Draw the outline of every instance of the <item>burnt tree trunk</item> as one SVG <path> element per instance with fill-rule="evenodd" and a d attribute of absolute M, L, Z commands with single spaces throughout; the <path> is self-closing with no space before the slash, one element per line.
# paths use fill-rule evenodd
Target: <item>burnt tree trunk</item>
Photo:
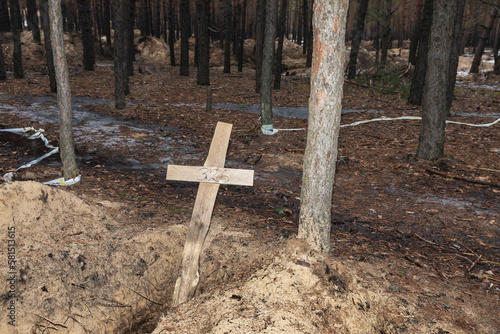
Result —
<path fill-rule="evenodd" d="M 463 33 L 463 17 L 465 9 L 466 0 L 456 0 L 456 9 L 455 20 L 453 28 L 452 42 L 452 46 L 450 55 L 449 66 L 450 66 L 449 73 L 447 93 L 447 103 L 446 108 L 448 111 L 448 116 L 451 109 L 454 89 L 456 81 L 457 71 L 459 61 L 460 47 L 461 38 Z"/>
<path fill-rule="evenodd" d="M 422 16 L 423 0 L 417 0 L 415 7 L 415 11 L 413 23 L 412 34 L 410 38 L 409 61 L 411 65 L 416 65 L 417 57 L 417 49 L 419 41 L 420 32 L 421 30 Z"/>
<path fill-rule="evenodd" d="M 134 69 L 135 53 L 134 30 L 135 23 L 136 9 L 135 0 L 129 0 L 125 3 L 129 5 L 124 9 L 127 13 L 126 22 L 126 29 L 127 27 L 126 36 L 126 52 L 125 57 L 127 73 L 126 88 L 127 96 L 129 93 L 129 76 L 134 76 Z"/>
<path fill-rule="evenodd" d="M 57 84 L 55 75 L 55 71 L 53 54 L 50 36 L 50 26 L 49 17 L 48 0 L 40 0 L 40 12 L 42 27 L 44 34 L 44 42 L 49 79 L 50 91 L 54 93 L 57 91 Z"/>
<path fill-rule="evenodd" d="M 238 72 L 242 72 L 243 66 L 244 45 L 246 32 L 246 12 L 247 0 L 243 0 L 242 3 L 241 15 L 240 22 L 240 34 L 238 50 Z"/>
<path fill-rule="evenodd" d="M 494 74 L 499 75 L 500 73 L 500 58 L 499 54 L 500 48 L 500 29 L 497 33 L 497 34 L 493 49 L 494 59 Z"/>
<path fill-rule="evenodd" d="M 106 44 L 111 47 L 111 29 L 110 22 L 111 18 L 110 7 L 110 0 L 103 0 L 103 32 L 106 37 Z"/>
<path fill-rule="evenodd" d="M 11 23 L 9 15 L 8 0 L 0 0 L 0 31 L 3 32 L 10 32 L 11 30 Z"/>
<path fill-rule="evenodd" d="M 172 66 L 176 66 L 174 47 L 175 43 L 175 34 L 174 17 L 173 0 L 168 0 L 168 41 L 170 56 L 170 65 Z"/>
<path fill-rule="evenodd" d="M 232 0 L 226 0 L 225 9 L 225 17 L 224 40 L 225 38 L 224 45 L 224 66 L 223 73 L 230 73 L 230 69 L 231 61 L 230 57 L 231 55 L 231 47 L 232 25 Z"/>
<path fill-rule="evenodd" d="M 32 31 L 33 39 L 34 43 L 41 43 L 41 39 L 39 27 L 39 20 L 37 10 L 36 0 L 28 0 L 26 1 L 27 9 L 27 20 L 29 29 Z"/>
<path fill-rule="evenodd" d="M 264 38 L 262 67 L 261 84 L 260 99 L 261 123 L 264 134 L 273 134 L 272 94 L 272 76 L 274 55 L 276 31 L 276 22 L 277 0 L 267 0 L 266 13 L 265 33 Z M 269 132 L 264 130 L 269 130 Z"/>
<path fill-rule="evenodd" d="M 307 34 L 306 57 L 306 68 L 310 68 L 312 65 L 313 42 L 313 34 L 312 21 L 313 13 L 312 9 L 314 4 L 314 0 L 310 0 L 310 7 L 308 11 L 308 22 L 309 20 Z"/>
<path fill-rule="evenodd" d="M 274 83 L 273 88 L 276 89 L 280 89 L 281 83 L 282 66 L 283 52 L 283 46 L 284 40 L 285 28 L 287 13 L 287 6 L 288 0 L 281 0 L 280 12 L 279 21 L 277 27 L 278 45 L 276 54 L 275 69 Z"/>
<path fill-rule="evenodd" d="M 392 8 L 392 0 L 386 0 L 384 14 L 384 21 L 382 29 L 381 44 L 381 53 L 380 62 L 383 68 L 385 67 L 387 60 L 388 50 L 391 43 L 391 30 Z"/>
<path fill-rule="evenodd" d="M 417 54 L 417 59 L 411 85 L 410 94 L 408 99 L 408 103 L 414 105 L 421 105 L 425 80 L 427 69 L 429 44 L 433 15 L 433 6 L 434 0 L 426 0 L 424 7 Z"/>
<path fill-rule="evenodd" d="M 357 65 L 357 60 L 360 46 L 364 29 L 366 15 L 367 15 L 368 4 L 369 0 L 361 0 L 358 6 L 357 17 L 355 32 L 351 45 L 350 57 L 348 67 L 348 72 L 347 79 L 354 79 L 356 75 Z"/>
<path fill-rule="evenodd" d="M 303 54 L 307 54 L 307 44 L 309 35 L 308 33 L 310 20 L 309 19 L 309 10 L 308 0 L 303 0 L 303 6 L 302 10 L 303 12 L 302 16 L 303 34 L 303 46 L 302 44 L 303 49 L 302 50 Z"/>
<path fill-rule="evenodd" d="M 450 66 L 449 66 L 452 44 L 453 31 L 455 23 L 456 13 L 457 7 L 456 3 L 445 0 L 434 0 L 434 6 L 428 56 L 427 72 L 425 80 L 422 108 L 422 118 L 421 129 L 417 154 L 418 158 L 426 160 L 435 160 L 444 156 L 445 130 L 446 118 L 448 114 L 447 105 L 448 107 L 447 98 Z"/>
<path fill-rule="evenodd" d="M 6 80 L 7 76 L 6 77 L 5 60 L 3 52 L 3 47 L 1 41 L 0 42 L 0 80 Z"/>
<path fill-rule="evenodd" d="M 346 25 L 347 1 L 315 0 L 313 23 L 314 35 L 314 54 L 311 75 L 311 90 L 309 104 L 309 112 L 307 140 L 304 159 L 298 238 L 304 239 L 314 248 L 324 252 L 329 252 L 331 248 L 330 235 L 331 225 L 332 192 L 335 175 L 335 167 L 338 149 L 338 141 L 342 103 L 344 75 L 345 33 Z"/>
<path fill-rule="evenodd" d="M 469 73 L 479 73 L 479 67 L 481 63 L 481 59 L 484 52 L 485 45 L 488 40 L 495 21 L 497 16 L 498 10 L 498 6 L 493 6 L 492 8 L 486 24 L 484 27 L 483 34 L 479 41 L 473 60 Z"/>
<path fill-rule="evenodd" d="M 179 9 L 180 20 L 181 40 L 181 48 L 180 71 L 180 76 L 189 76 L 189 49 L 190 27 L 190 0 L 180 0 Z"/>
<path fill-rule="evenodd" d="M 125 99 L 126 91 L 125 82 L 126 78 L 125 53 L 125 36 L 126 32 L 125 19 L 125 6 L 127 6 L 128 0 L 113 0 L 114 18 L 114 26 L 115 30 L 114 39 L 114 66 L 115 88 L 115 105 L 116 109 L 125 109 Z"/>
<path fill-rule="evenodd" d="M 264 36 L 265 30 L 266 4 L 266 0 L 257 0 L 256 11 L 256 35 L 255 56 L 256 78 L 256 93 L 260 93 L 261 87 L 262 61 L 263 54 Z"/>
<path fill-rule="evenodd" d="M 90 0 L 78 0 L 78 17 L 80 24 L 82 34 L 83 54 L 83 66 L 85 70 L 91 71 L 95 71 L 95 59 L 94 42 L 94 38 L 92 28 L 92 16 L 90 6 Z"/>
<path fill-rule="evenodd" d="M 196 5 L 197 28 L 198 48 L 198 61 L 197 84 L 200 85 L 210 85 L 209 74 L 209 32 L 208 28 L 209 18 L 209 0 L 197 0 Z"/>
<path fill-rule="evenodd" d="M 13 56 L 14 78 L 24 78 L 22 60 L 22 51 L 20 35 L 21 31 L 21 26 L 20 24 L 21 20 L 19 2 L 18 0 L 9 0 L 12 31 L 13 45 Z"/>
<path fill-rule="evenodd" d="M 60 154 L 63 166 L 63 173 L 66 181 L 79 175 L 79 170 L 76 161 L 73 136 L 72 127 L 72 111 L 71 94 L 68 69 L 64 47 L 61 4 L 59 0 L 49 0 L 48 4 L 51 30 L 51 42 L 55 64 L 55 69 L 57 85 L 57 95 L 59 114 L 59 138 Z"/>

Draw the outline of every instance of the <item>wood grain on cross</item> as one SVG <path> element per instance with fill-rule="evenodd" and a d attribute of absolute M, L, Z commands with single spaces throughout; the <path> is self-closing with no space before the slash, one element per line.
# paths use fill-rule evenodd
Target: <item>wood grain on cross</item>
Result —
<path fill-rule="evenodd" d="M 206 161 L 202 167 L 168 165 L 166 180 L 200 182 L 187 235 L 187 239 L 184 248 L 181 267 L 181 272 L 175 284 L 172 305 L 176 306 L 187 301 L 193 297 L 199 282 L 199 260 L 204 241 L 209 229 L 213 209 L 220 184 L 253 186 L 253 170 L 241 170 L 224 168 L 225 161 L 232 125 L 227 123 L 218 122 Z"/>

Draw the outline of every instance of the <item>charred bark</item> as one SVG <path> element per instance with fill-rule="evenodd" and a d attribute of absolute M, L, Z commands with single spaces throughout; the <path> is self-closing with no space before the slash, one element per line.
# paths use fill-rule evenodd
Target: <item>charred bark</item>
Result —
<path fill-rule="evenodd" d="M 359 52 L 362 36 L 364 30 L 365 20 L 367 14 L 368 4 L 369 0 L 360 0 L 360 1 L 357 13 L 357 18 L 355 32 L 351 45 L 350 57 L 348 67 L 348 79 L 354 79 L 356 75 L 357 65 L 357 60 Z"/>

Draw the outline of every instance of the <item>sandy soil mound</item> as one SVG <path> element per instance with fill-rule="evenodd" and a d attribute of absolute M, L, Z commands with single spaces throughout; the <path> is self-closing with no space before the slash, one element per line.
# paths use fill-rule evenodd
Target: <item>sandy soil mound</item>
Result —
<path fill-rule="evenodd" d="M 169 277 L 175 276 L 178 263 L 173 263 L 181 250 L 179 243 L 168 242 L 170 238 L 180 238 L 185 232 L 184 226 L 175 226 L 162 233 L 149 229 L 138 234 L 132 232 L 130 228 L 109 219 L 102 208 L 88 204 L 71 193 L 34 182 L 16 182 L 0 186 L 0 230 L 14 232 L 8 236 L 15 241 L 14 252 L 16 262 L 9 268 L 5 265 L 0 267 L 0 277 L 14 277 L 16 281 L 1 280 L 0 293 L 4 310 L 14 299 L 16 327 L 19 333 L 40 333 L 48 328 L 65 330 L 69 333 L 92 333 L 124 332 L 150 320 L 151 312 L 156 308 L 165 302 L 165 292 L 170 290 Z M 5 312 L 0 312 L 0 333 L 10 333 L 11 328 Z M 1 248 L 2 258 L 6 258 L 7 233 L 2 233 Z M 112 205 L 107 201 L 100 205 Z"/>

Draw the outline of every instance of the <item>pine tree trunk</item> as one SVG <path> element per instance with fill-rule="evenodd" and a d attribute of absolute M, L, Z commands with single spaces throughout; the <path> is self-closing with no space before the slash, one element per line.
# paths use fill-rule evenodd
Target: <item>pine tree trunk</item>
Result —
<path fill-rule="evenodd" d="M 312 9 L 314 4 L 314 0 L 310 0 L 310 7 L 308 10 L 308 23 L 307 28 L 308 26 L 307 35 L 306 57 L 306 68 L 310 68 L 312 65 L 313 42 L 313 35 L 312 20 L 313 14 Z"/>
<path fill-rule="evenodd" d="M 243 66 L 243 62 L 244 46 L 246 31 L 246 12 L 247 0 L 243 0 L 242 2 L 242 6 L 240 24 L 240 35 L 238 53 L 238 72 L 242 72 Z"/>
<path fill-rule="evenodd" d="M 479 73 L 479 68 L 486 43 L 489 38 L 490 33 L 493 27 L 498 11 L 498 6 L 493 6 L 487 22 L 484 28 L 483 34 L 479 41 L 474 57 L 469 73 Z"/>
<path fill-rule="evenodd" d="M 264 36 L 265 32 L 266 2 L 268 0 L 257 0 L 256 11 L 256 37 L 255 56 L 256 78 L 256 93 L 260 93 L 261 87 L 261 83 L 263 55 Z"/>
<path fill-rule="evenodd" d="M 103 0 L 103 33 L 105 34 L 106 38 L 106 44 L 111 47 L 111 29 L 110 22 L 111 18 L 110 7 L 110 0 Z"/>
<path fill-rule="evenodd" d="M 135 52 L 134 31 L 136 12 L 136 0 L 128 0 L 128 12 L 127 31 L 126 40 L 127 50 L 126 57 L 127 79 L 127 85 L 126 90 L 129 91 L 129 77 L 134 75 L 134 66 L 133 66 L 135 59 Z"/>
<path fill-rule="evenodd" d="M 497 33 L 497 34 L 493 49 L 494 59 L 494 74 L 499 75 L 500 73 L 500 58 L 499 54 L 500 48 L 500 28 L 499 30 Z"/>
<path fill-rule="evenodd" d="M 323 252 L 329 252 L 331 248 L 330 236 L 331 224 L 332 191 L 334 182 L 341 114 L 344 76 L 345 33 L 347 8 L 347 1 L 315 0 L 313 23 L 314 35 L 314 54 L 311 75 L 311 91 L 309 103 L 309 114 L 307 140 L 304 161 L 298 238 L 307 240 L 312 247 Z"/>
<path fill-rule="evenodd" d="M 22 57 L 22 51 L 20 35 L 21 31 L 21 27 L 20 23 L 21 19 L 20 15 L 19 0 L 9 0 L 12 31 L 13 45 L 13 56 L 14 78 L 23 78 L 24 76 L 23 72 Z"/>
<path fill-rule="evenodd" d="M 189 49 L 190 27 L 190 4 L 189 0 L 181 0 L 179 5 L 180 9 L 180 14 L 181 46 L 180 72 L 180 76 L 189 76 Z"/>
<path fill-rule="evenodd" d="M 225 38 L 224 45 L 224 66 L 223 73 L 230 73 L 230 69 L 231 61 L 230 57 L 231 55 L 231 49 L 232 23 L 232 0 L 226 0 L 225 11 L 225 17 L 224 40 Z"/>
<path fill-rule="evenodd" d="M 367 14 L 368 4 L 369 0 L 361 0 L 358 6 L 356 26 L 355 33 L 351 45 L 350 57 L 348 67 L 348 79 L 354 79 L 356 75 L 357 65 L 357 60 L 363 32 L 364 31 L 365 19 Z"/>
<path fill-rule="evenodd" d="M 44 42 L 46 57 L 49 79 L 50 91 L 54 93 L 57 92 L 57 84 L 55 75 L 55 71 L 53 55 L 50 36 L 49 10 L 48 7 L 48 0 L 40 0 L 40 14 L 42 23 L 42 27 L 44 34 Z"/>
<path fill-rule="evenodd" d="M 28 0 L 26 1 L 27 9 L 27 20 L 29 29 L 32 31 L 33 39 L 34 43 L 41 43 L 41 39 L 39 27 L 39 21 L 37 11 L 36 0 Z"/>
<path fill-rule="evenodd" d="M 309 9 L 308 0 L 303 0 L 303 9 L 302 7 L 303 12 L 302 16 L 303 20 L 303 43 L 302 48 L 303 46 L 302 52 L 303 54 L 307 54 L 307 46 L 309 34 L 308 35 L 309 28 L 309 24 L 310 22 L 308 10 Z"/>
<path fill-rule="evenodd" d="M 427 69 L 429 44 L 433 15 L 433 6 L 434 0 L 426 0 L 424 7 L 417 54 L 417 60 L 414 73 L 412 80 L 408 103 L 414 105 L 421 105 L 424 87 L 424 85 Z"/>
<path fill-rule="evenodd" d="M 382 67 L 385 67 L 387 60 L 388 50 L 390 46 L 391 42 L 391 30 L 392 8 L 392 0 L 386 0 L 384 15 L 384 23 L 382 28 L 381 45 L 381 63 Z"/>
<path fill-rule="evenodd" d="M 6 77 L 5 60 L 3 52 L 3 47 L 1 41 L 0 42 L 0 80 L 6 80 L 7 76 Z"/>
<path fill-rule="evenodd" d="M 49 0 L 48 4 L 51 30 L 50 36 L 54 59 L 56 60 L 55 65 L 55 69 L 57 85 L 57 95 L 59 114 L 59 118 L 60 154 L 63 166 L 63 173 L 66 181 L 79 175 L 79 171 L 76 161 L 72 127 L 72 111 L 71 94 L 68 70 L 64 45 L 62 22 L 62 13 L 60 0 Z"/>
<path fill-rule="evenodd" d="M 90 7 L 90 0 L 77 0 L 80 25 L 82 33 L 83 55 L 83 66 L 85 70 L 91 71 L 95 71 L 95 61 L 94 42 L 94 38 L 92 30 L 92 19 Z"/>
<path fill-rule="evenodd" d="M 11 23 L 9 15 L 8 0 L 0 0 L 0 32 L 10 32 L 11 30 Z"/>
<path fill-rule="evenodd" d="M 170 65 L 172 66 L 176 66 L 175 55 L 174 47 L 175 43 L 175 34 L 174 17 L 173 0 L 168 0 L 168 40 L 170 56 Z"/>
<path fill-rule="evenodd" d="M 413 23 L 412 34 L 410 38 L 409 61 L 411 65 L 416 65 L 416 60 L 418 43 L 419 39 L 422 20 L 422 16 L 423 2 L 425 0 L 417 0 L 414 18 L 413 19 Z"/>
<path fill-rule="evenodd" d="M 280 89 L 281 81 L 282 68 L 283 50 L 284 36 L 285 32 L 285 28 L 287 13 L 287 8 L 288 0 L 281 0 L 280 14 L 277 33 L 278 39 L 278 45 L 276 55 L 274 84 L 273 89 Z"/>
<path fill-rule="evenodd" d="M 457 6 L 454 25 L 453 30 L 452 45 L 449 64 L 449 73 L 447 93 L 447 103 L 446 108 L 448 111 L 448 116 L 451 109 L 454 89 L 456 81 L 457 71 L 459 61 L 460 47 L 460 43 L 462 38 L 463 30 L 463 17 L 465 9 L 466 0 L 455 0 Z"/>
<path fill-rule="evenodd" d="M 196 14 L 197 19 L 198 43 L 199 46 L 198 51 L 198 62 L 197 85 L 210 85 L 209 74 L 209 32 L 208 27 L 209 19 L 208 21 L 209 9 L 209 0 L 197 0 L 196 5 L 197 3 Z"/>
<path fill-rule="evenodd" d="M 444 156 L 445 130 L 446 118 L 449 112 L 447 109 L 447 98 L 449 79 L 450 61 L 453 33 L 455 22 L 457 7 L 456 3 L 445 0 L 434 0 L 433 21 L 429 45 L 427 72 L 425 80 L 422 108 L 422 119 L 417 156 L 421 159 L 426 160 L 435 160 Z"/>
<path fill-rule="evenodd" d="M 126 28 L 124 23 L 125 17 L 125 7 L 129 0 L 113 0 L 114 12 L 114 26 L 115 30 L 114 37 L 114 65 L 115 87 L 115 105 L 116 109 L 125 109 L 125 95 L 126 91 L 125 82 L 126 71 L 125 62 L 125 32 Z"/>
<path fill-rule="evenodd" d="M 263 50 L 262 72 L 261 79 L 260 106 L 261 116 L 261 125 L 265 127 L 269 127 L 269 125 L 272 132 L 273 119 L 272 108 L 272 77 L 274 54 L 276 30 L 276 22 L 277 0 L 267 0 L 266 13 L 265 30 Z"/>

